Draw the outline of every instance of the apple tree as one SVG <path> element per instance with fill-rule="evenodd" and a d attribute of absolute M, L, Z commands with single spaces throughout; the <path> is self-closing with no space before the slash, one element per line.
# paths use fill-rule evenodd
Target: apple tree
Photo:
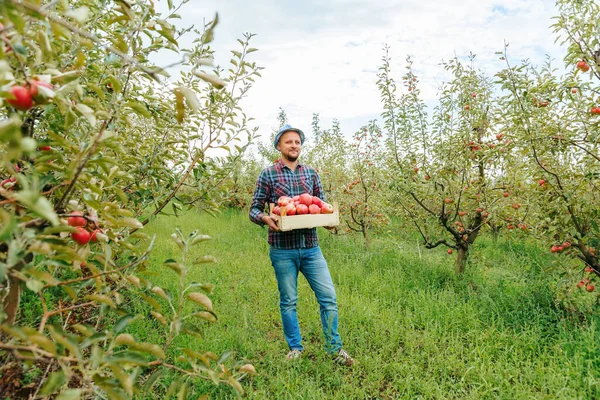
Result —
<path fill-rule="evenodd" d="M 43 368 L 39 380 L 32 388 L 31 396 L 49 396 L 129 398 L 151 389 L 165 370 L 180 375 L 163 395 L 188 397 L 194 378 L 228 384 L 241 393 L 240 379 L 254 371 L 251 365 L 235 364 L 206 351 L 183 349 L 184 355 L 173 349 L 179 335 L 198 335 L 203 324 L 215 321 L 209 296 L 212 285 L 190 283 L 186 272 L 193 266 L 216 261 L 209 254 L 193 261 L 186 258 L 190 246 L 203 244 L 209 238 L 196 232 L 186 236 L 177 231 L 173 238 L 181 251 L 181 258 L 164 262 L 180 280 L 174 292 L 152 285 L 147 259 L 154 240 L 143 233 L 141 219 L 161 212 L 187 182 L 195 186 L 187 195 L 210 205 L 211 199 L 203 191 L 222 182 L 244 146 L 235 147 L 235 141 L 250 131 L 239 107 L 239 95 L 229 85 L 248 90 L 259 68 L 244 57 L 255 50 L 247 46 L 248 34 L 228 73 L 213 66 L 209 47 L 218 18 L 211 21 L 198 32 L 191 28 L 177 29 L 172 22 L 185 1 L 176 7 L 169 2 L 167 15 L 159 15 L 152 2 L 141 1 L 100 3 L 82 0 L 73 5 L 62 1 L 25 2 L 9 0 L 0 3 L 0 147 L 0 197 L 0 296 L 3 302 L 0 317 L 2 359 L 11 366 L 30 361 Z M 150 57 L 165 49 L 180 55 L 189 71 L 175 84 L 166 82 L 168 71 L 149 62 Z M 129 325 L 142 316 L 140 306 L 165 333 L 156 343 L 128 332 Z M 179 38 L 186 34 L 198 35 L 194 49 L 180 49 Z M 219 146 L 228 154 L 217 162 L 207 153 Z M 38 314 L 37 318 L 28 317 L 23 308 Z"/>
<path fill-rule="evenodd" d="M 600 7 L 592 2 L 562 0 L 557 2 L 559 13 L 553 28 L 559 39 L 567 48 L 565 59 L 565 75 L 558 76 L 555 68 L 549 61 L 540 68 L 526 62 L 513 66 L 510 62 L 506 49 L 502 56 L 508 66 L 497 75 L 506 94 L 501 100 L 505 128 L 515 133 L 522 153 L 526 156 L 533 174 L 530 184 L 536 188 L 530 200 L 536 205 L 535 222 L 539 227 L 538 232 L 547 244 L 549 251 L 566 254 L 581 260 L 585 268 L 585 277 L 577 285 L 594 292 L 593 281 L 600 276 L 600 265 L 598 254 L 600 247 L 598 188 L 600 184 L 600 154 L 598 150 L 600 107 L 600 68 L 599 64 L 600 42 L 594 28 L 600 15 Z"/>
<path fill-rule="evenodd" d="M 377 78 L 384 108 L 383 117 L 388 152 L 386 168 L 393 195 L 392 202 L 397 203 L 404 216 L 411 220 L 422 237 L 426 248 L 445 246 L 449 255 L 457 252 L 456 273 L 464 272 L 470 249 L 487 222 L 495 218 L 507 205 L 503 194 L 507 189 L 506 176 L 502 173 L 506 154 L 510 154 L 514 144 L 511 140 L 502 140 L 502 134 L 494 130 L 494 101 L 491 80 L 474 68 L 474 55 L 469 56 L 470 65 L 465 65 L 456 58 L 443 64 L 446 71 L 451 74 L 451 80 L 440 88 L 440 99 L 429 122 L 426 106 L 420 95 L 419 80 L 412 68 L 412 61 L 408 57 L 406 71 L 402 79 L 403 93 L 399 94 L 391 72 L 388 48 Z M 520 209 L 520 204 L 515 203 L 513 211 Z"/>

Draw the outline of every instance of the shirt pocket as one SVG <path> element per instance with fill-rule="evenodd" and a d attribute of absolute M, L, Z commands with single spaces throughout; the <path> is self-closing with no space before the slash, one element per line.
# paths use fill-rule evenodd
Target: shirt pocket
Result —
<path fill-rule="evenodd" d="M 273 187 L 273 191 L 276 198 L 275 200 L 279 199 L 282 196 L 290 196 L 290 190 L 289 185 L 280 182 L 276 182 Z"/>

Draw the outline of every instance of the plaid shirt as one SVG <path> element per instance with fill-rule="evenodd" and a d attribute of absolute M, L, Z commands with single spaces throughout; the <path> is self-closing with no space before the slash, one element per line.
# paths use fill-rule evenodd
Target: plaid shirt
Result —
<path fill-rule="evenodd" d="M 292 197 L 304 193 L 308 193 L 325 201 L 325 195 L 319 175 L 313 168 L 298 164 L 294 172 L 283 163 L 280 159 L 278 162 L 262 171 L 258 178 L 249 214 L 251 221 L 261 226 L 266 225 L 261 221 L 264 214 L 265 206 L 269 203 L 277 203 L 278 198 L 282 196 Z M 268 236 L 268 242 L 272 247 L 284 249 L 309 248 L 319 246 L 316 228 L 309 229 L 300 229 L 283 232 L 276 232 L 269 229 Z"/>

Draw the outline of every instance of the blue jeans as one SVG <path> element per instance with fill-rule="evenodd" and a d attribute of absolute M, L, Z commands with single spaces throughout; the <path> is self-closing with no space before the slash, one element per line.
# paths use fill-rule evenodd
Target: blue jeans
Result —
<path fill-rule="evenodd" d="M 270 248 L 270 257 L 276 276 L 280 297 L 280 309 L 283 327 L 284 335 L 290 350 L 303 350 L 302 342 L 296 309 L 298 297 L 297 287 L 298 273 L 302 272 L 314 292 L 320 307 L 320 312 L 322 327 L 325 339 L 325 350 L 330 354 L 336 354 L 342 347 L 342 341 L 338 333 L 338 311 L 335 291 L 329 270 L 319 246 L 311 248 L 287 249 Z"/>

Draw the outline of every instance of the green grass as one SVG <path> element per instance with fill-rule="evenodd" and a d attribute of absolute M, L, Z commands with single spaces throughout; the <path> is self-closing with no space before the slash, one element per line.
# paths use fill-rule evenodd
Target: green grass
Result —
<path fill-rule="evenodd" d="M 203 325 L 203 339 L 183 335 L 173 343 L 172 355 L 177 355 L 177 347 L 187 346 L 200 351 L 222 352 L 232 350 L 237 361 L 254 363 L 259 375 L 242 382 L 248 398 L 257 399 L 484 399 L 489 398 L 512 399 L 600 398 L 600 325 L 597 318 L 589 315 L 579 323 L 569 315 L 555 298 L 555 278 L 544 271 L 553 258 L 534 244 L 518 240 L 494 242 L 484 237 L 473 251 L 467 272 L 461 277 L 454 276 L 453 258 L 442 249 L 426 250 L 417 246 L 417 237 L 395 225 L 389 233 L 374 236 L 371 251 L 366 252 L 359 237 L 336 237 L 323 230 L 319 232 L 323 251 L 328 261 L 338 296 L 340 331 L 346 348 L 359 362 L 352 369 L 336 366 L 325 356 L 317 303 L 305 280 L 300 279 L 298 312 L 306 350 L 304 358 L 291 364 L 283 361 L 287 350 L 281 329 L 276 282 L 269 259 L 265 231 L 249 221 L 245 212 L 228 211 L 218 218 L 191 212 L 180 218 L 159 217 L 144 230 L 157 235 L 150 268 L 153 283 L 173 290 L 176 284 L 175 274 L 161 264 L 166 258 L 179 258 L 178 249 L 168 236 L 179 226 L 185 234 L 197 229 L 215 239 L 194 248 L 195 256 L 209 254 L 216 256 L 220 262 L 194 269 L 190 280 L 216 284 L 212 298 L 219 320 L 217 324 Z M 161 331 L 150 317 L 130 326 L 128 331 L 142 341 L 150 337 L 160 340 Z M 211 399 L 235 398 L 232 388 L 194 381 L 193 394 L 209 393 Z M 166 390 L 172 377 L 167 375 L 156 386 L 158 393 Z"/>

